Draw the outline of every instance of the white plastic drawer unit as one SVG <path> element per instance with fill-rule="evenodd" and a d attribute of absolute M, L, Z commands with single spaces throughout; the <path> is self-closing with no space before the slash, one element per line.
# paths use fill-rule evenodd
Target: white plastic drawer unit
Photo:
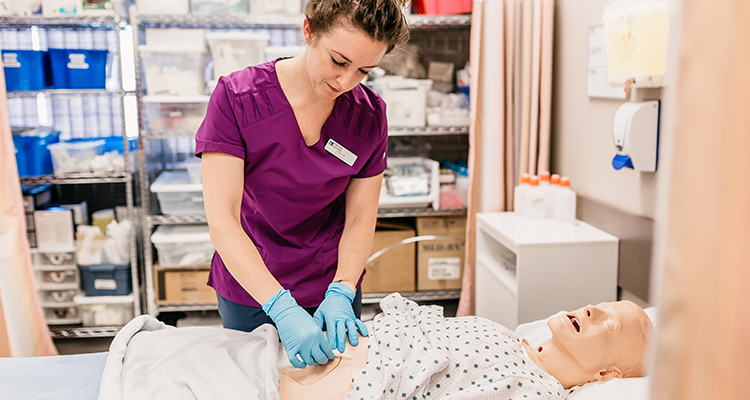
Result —
<path fill-rule="evenodd" d="M 71 269 L 36 269 L 37 288 L 40 290 L 45 290 L 58 291 L 78 288 L 80 284 L 79 272 L 77 268 Z"/>
<path fill-rule="evenodd" d="M 42 304 L 46 322 L 49 324 L 74 324 L 81 323 L 81 316 L 78 307 L 71 301 L 70 303 L 55 305 Z"/>
<path fill-rule="evenodd" d="M 571 224 L 562 223 L 552 220 L 533 221 L 522 218 L 511 212 L 498 213 L 477 213 L 476 270 L 476 315 L 498 322 L 510 329 L 514 329 L 519 324 L 548 317 L 562 310 L 573 310 L 589 304 L 616 300 L 617 288 L 618 238 L 581 221 Z"/>
<path fill-rule="evenodd" d="M 195 214 L 204 215 L 205 213 L 202 189 L 202 183 L 191 183 L 188 172 L 184 170 L 176 171 L 163 171 L 151 185 L 150 190 L 157 195 L 162 213 L 166 215 L 193 215 Z"/>
<path fill-rule="evenodd" d="M 38 295 L 40 303 L 48 305 L 54 305 L 64 303 L 69 303 L 73 302 L 74 297 L 79 294 L 79 288 L 73 289 L 51 290 L 39 290 Z"/>
<path fill-rule="evenodd" d="M 73 247 L 68 248 L 46 249 L 41 249 L 37 248 L 31 249 L 33 264 L 37 269 L 44 269 L 48 268 L 57 269 L 73 269 L 77 267 L 75 253 L 77 248 Z"/>

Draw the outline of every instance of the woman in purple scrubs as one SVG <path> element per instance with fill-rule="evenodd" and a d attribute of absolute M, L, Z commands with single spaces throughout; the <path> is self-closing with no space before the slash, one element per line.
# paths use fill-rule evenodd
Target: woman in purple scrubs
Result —
<path fill-rule="evenodd" d="M 308 46 L 302 55 L 250 67 L 220 79 L 211 97 L 205 119 L 196 135 L 196 154 L 202 158 L 204 202 L 212 241 L 216 249 L 208 282 L 217 292 L 221 319 L 226 328 L 250 331 L 264 323 L 274 323 L 292 364 L 299 368 L 333 359 L 332 347 L 343 352 L 347 334 L 352 345 L 357 345 L 359 333 L 368 335 L 360 317 L 361 306 L 360 283 L 372 242 L 383 172 L 386 168 L 387 124 L 383 100 L 360 82 L 385 54 L 409 39 L 408 26 L 402 12 L 403 0 L 308 0 L 302 31 Z M 328 342 L 321 330 L 326 326 Z"/>

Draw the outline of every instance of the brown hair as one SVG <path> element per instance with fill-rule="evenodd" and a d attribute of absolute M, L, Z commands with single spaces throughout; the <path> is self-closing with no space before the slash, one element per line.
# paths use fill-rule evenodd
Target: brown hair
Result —
<path fill-rule="evenodd" d="M 401 8 L 406 4 L 407 0 L 309 0 L 305 7 L 305 14 L 312 34 L 325 34 L 340 23 L 340 18 L 344 18 L 354 26 L 362 30 L 376 40 L 385 43 L 387 47 L 386 55 L 396 47 L 405 43 L 410 39 L 408 24 Z"/>
<path fill-rule="evenodd" d="M 641 326 L 642 332 L 631 340 L 629 344 L 609 357 L 610 364 L 619 367 L 623 374 L 622 378 L 640 377 L 645 374 L 646 356 L 648 348 L 648 341 L 650 333 L 653 329 L 653 325 L 647 314 L 636 304 L 626 300 L 622 300 L 631 306 L 637 313 Z"/>

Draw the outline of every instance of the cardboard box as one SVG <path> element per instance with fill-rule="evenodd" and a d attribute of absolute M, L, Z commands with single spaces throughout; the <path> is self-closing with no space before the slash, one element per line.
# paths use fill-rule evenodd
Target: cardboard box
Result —
<path fill-rule="evenodd" d="M 418 241 L 417 260 L 417 291 L 431 290 L 460 289 L 462 285 L 462 276 L 464 267 L 466 220 L 465 216 L 451 217 L 425 217 L 417 218 L 417 236 L 430 235 L 447 236 L 457 238 L 455 241 L 447 240 Z"/>
<path fill-rule="evenodd" d="M 156 294 L 155 302 L 159 305 L 170 304 L 200 304 L 217 303 L 216 291 L 207 285 L 208 278 L 210 266 L 179 269 L 171 268 L 161 268 L 158 264 L 154 264 L 154 283 Z"/>
<path fill-rule="evenodd" d="M 361 285 L 363 293 L 389 293 L 397 291 L 411 292 L 415 290 L 415 282 L 416 276 L 415 271 L 416 247 L 414 243 L 409 243 L 394 248 L 381 255 L 366 267 L 366 273 Z M 390 222 L 378 222 L 373 241 L 371 255 L 380 250 L 390 245 L 415 235 L 415 230 L 406 224 Z"/>

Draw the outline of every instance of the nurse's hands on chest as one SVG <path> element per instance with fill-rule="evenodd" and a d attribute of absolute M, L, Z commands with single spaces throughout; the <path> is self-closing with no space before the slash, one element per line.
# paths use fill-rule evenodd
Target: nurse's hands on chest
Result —
<path fill-rule="evenodd" d="M 361 320 L 356 317 L 353 311 L 352 303 L 356 293 L 344 284 L 339 282 L 335 282 L 330 284 L 323 300 L 314 314 L 315 321 L 321 330 L 325 324 L 328 335 L 328 342 L 331 348 L 337 348 L 339 352 L 344 352 L 346 343 L 346 334 L 348 330 L 350 343 L 354 346 L 358 346 L 358 339 L 357 328 L 363 336 L 368 336 L 368 332 L 364 324 Z"/>
<path fill-rule="evenodd" d="M 263 309 L 276 325 L 282 343 L 287 352 L 291 364 L 296 368 L 304 368 L 308 365 L 325 364 L 335 358 L 330 346 L 326 341 L 325 336 L 308 312 L 298 305 L 288 290 L 282 288 L 277 293 L 261 305 Z M 300 360 L 297 355 L 303 360 Z"/>

